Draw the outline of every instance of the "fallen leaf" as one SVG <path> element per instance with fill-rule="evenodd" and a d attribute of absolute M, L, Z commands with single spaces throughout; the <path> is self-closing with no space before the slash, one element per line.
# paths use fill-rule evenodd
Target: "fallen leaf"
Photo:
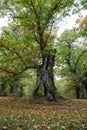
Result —
<path fill-rule="evenodd" d="M 4 129 L 2 130 L 7 130 L 9 128 L 6 126 L 1 127 Z"/>
<path fill-rule="evenodd" d="M 74 130 L 73 126 L 71 126 L 70 125 L 69 130 Z"/>
<path fill-rule="evenodd" d="M 16 130 L 23 130 L 23 129 L 19 127 L 18 126 Z"/>

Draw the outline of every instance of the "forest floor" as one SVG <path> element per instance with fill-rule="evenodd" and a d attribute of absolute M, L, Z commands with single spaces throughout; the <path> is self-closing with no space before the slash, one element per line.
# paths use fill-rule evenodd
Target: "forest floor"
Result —
<path fill-rule="evenodd" d="M 59 99 L 57 103 L 53 102 L 52 103 L 45 100 L 47 99 L 40 98 L 38 102 L 30 103 L 29 102 L 28 98 L 24 98 L 8 97 L 0 97 L 0 130 L 87 130 L 87 99 L 78 99 L 80 100 L 75 99 L 69 100 Z"/>

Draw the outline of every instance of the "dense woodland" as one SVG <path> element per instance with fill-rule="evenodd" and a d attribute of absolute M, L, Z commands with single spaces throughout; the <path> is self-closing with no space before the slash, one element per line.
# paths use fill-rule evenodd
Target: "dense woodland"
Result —
<path fill-rule="evenodd" d="M 9 20 L 8 26 L 2 27 L 2 31 L 0 35 L 0 96 L 20 96 L 18 97 L 27 96 L 32 98 L 30 99 L 34 99 L 39 96 L 46 96 L 48 100 L 53 101 L 57 99 L 61 96 L 68 98 L 87 98 L 87 39 L 86 34 L 87 36 L 87 16 L 83 17 L 80 14 L 80 10 L 87 10 L 87 1 L 83 0 L 79 2 L 72 0 L 64 0 L 66 1 L 58 0 L 25 0 L 0 0 L 0 16 L 3 17 L 7 16 Z M 77 13 L 78 17 L 76 21 L 77 27 L 73 28 L 70 30 L 68 29 L 63 32 L 59 38 L 58 33 L 59 24 L 62 24 L 62 20 L 64 20 L 66 16 L 70 16 Z"/>

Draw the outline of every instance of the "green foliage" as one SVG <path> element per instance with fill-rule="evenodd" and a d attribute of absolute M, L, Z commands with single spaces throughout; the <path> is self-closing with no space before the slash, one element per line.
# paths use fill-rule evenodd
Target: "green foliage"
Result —
<path fill-rule="evenodd" d="M 82 0 L 82 4 L 86 9 L 87 7 L 87 0 Z"/>
<path fill-rule="evenodd" d="M 75 98 L 74 93 L 75 93 L 72 85 L 73 85 L 70 79 L 66 78 L 63 79 L 62 77 L 60 80 L 55 80 L 55 83 L 58 88 L 58 91 L 59 95 L 65 98 L 72 99 L 70 98 Z"/>
<path fill-rule="evenodd" d="M 58 68 L 58 74 L 62 77 L 60 78 L 64 77 L 65 79 L 65 85 L 63 82 L 62 85 L 61 84 L 61 81 L 60 84 L 59 89 L 60 87 L 61 86 L 63 86 L 60 88 L 63 88 L 59 90 L 62 92 L 62 96 L 64 93 L 64 96 L 73 97 L 73 96 L 75 92 L 76 87 L 78 86 L 80 89 L 81 90 L 83 86 L 81 84 L 84 76 L 83 76 L 85 71 L 87 70 L 86 62 L 87 60 L 87 51 L 86 47 L 87 45 L 86 40 L 84 37 L 81 41 L 80 36 L 81 35 L 79 35 L 73 30 L 66 30 L 60 37 L 58 40 L 57 54 Z M 67 93 L 71 91 L 71 96 L 67 94 Z M 64 80 L 62 79 L 61 79 L 62 81 Z"/>
<path fill-rule="evenodd" d="M 32 93 L 34 89 L 36 81 L 36 72 L 32 69 L 33 70 L 29 70 L 22 74 L 21 78 L 20 79 L 20 83 L 23 87 L 23 96 L 27 97 L 25 96 L 31 96 Z"/>
<path fill-rule="evenodd" d="M 39 57 L 38 45 L 34 46 L 34 44 L 29 44 L 28 39 L 27 41 L 26 36 L 24 39 L 23 33 L 21 33 L 19 32 L 23 29 L 22 28 L 15 26 L 17 25 L 11 24 L 10 23 L 9 27 L 4 27 L 3 29 L 2 38 L 1 36 L 1 41 L 0 45 L 1 49 L 0 48 L 1 54 L 0 61 L 2 64 L 1 68 L 0 66 L 1 71 L 3 71 L 7 73 L 9 73 L 9 75 L 15 75 L 16 73 L 20 73 L 24 70 L 28 69 L 28 66 L 30 69 L 33 65 L 33 68 L 37 63 L 38 65 L 38 59 L 40 56 Z M 37 52 L 36 54 L 32 52 L 32 49 Z M 31 61 L 31 62 L 28 61 L 32 60 Z"/>
<path fill-rule="evenodd" d="M 20 0 L 20 2 L 17 0 L 2 0 L 0 6 L 1 13 L 9 14 L 9 18 L 11 19 L 12 23 L 13 24 L 9 24 L 8 27 L 6 27 L 2 28 L 2 32 L 3 30 L 0 40 L 0 48 L 1 54 L 0 61 L 2 64 L 1 69 L 0 67 L 1 72 L 4 72 L 10 75 L 14 75 L 18 73 L 22 73 L 24 71 L 29 68 L 36 68 L 40 65 L 41 57 L 41 49 L 39 48 L 44 48 L 42 44 L 44 43 L 45 49 L 46 49 L 47 47 L 49 52 L 49 48 L 53 49 L 53 44 L 51 48 L 51 45 L 54 41 L 52 37 L 51 34 L 50 30 L 51 26 L 50 26 L 55 19 L 57 14 L 61 12 L 65 8 L 73 4 L 73 0 L 60 1 L 58 0 L 57 1 L 53 0 L 48 0 L 50 1 L 44 0 L 46 1 L 40 0 L 32 0 L 28 1 Z M 46 52 L 45 50 L 44 54 Z M 3 4 L 3 8 L 2 6 Z"/>

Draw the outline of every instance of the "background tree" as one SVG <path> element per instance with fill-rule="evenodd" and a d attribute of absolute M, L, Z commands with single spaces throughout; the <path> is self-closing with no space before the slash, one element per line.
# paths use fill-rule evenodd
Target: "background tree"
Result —
<path fill-rule="evenodd" d="M 82 65 L 80 69 L 83 69 L 82 73 L 83 71 L 82 76 L 83 92 L 83 97 L 86 98 L 87 98 L 87 63 L 86 65 L 87 61 L 87 52 L 84 56 L 83 55 L 79 61 L 81 65 Z M 79 28 L 80 29 L 79 33 L 81 37 L 85 37 L 85 45 L 82 47 L 87 48 L 87 37 L 86 39 L 87 33 L 87 14 L 80 22 L 78 29 Z M 83 9 L 87 9 L 87 1 L 86 0 L 82 0 L 81 2 L 82 6 Z M 82 61 L 83 61 L 83 62 L 82 63 Z"/>
<path fill-rule="evenodd" d="M 73 31 L 75 30 L 66 30 L 61 36 L 58 43 L 59 47 L 58 45 L 58 54 L 59 58 L 58 58 L 60 61 L 61 71 L 63 76 L 67 76 L 67 78 L 72 80 L 72 84 L 71 85 L 74 89 L 76 93 L 76 97 L 79 98 L 80 98 L 82 90 L 85 87 L 83 86 L 82 88 L 83 82 L 83 73 L 85 73 L 84 66 L 84 61 L 85 63 L 84 59 L 86 58 L 87 52 L 85 41 L 85 39 L 83 39 L 81 40 L 79 36 L 76 32 Z M 85 94 L 84 92 L 83 95 Z M 85 67 L 86 69 L 86 66 Z"/>

